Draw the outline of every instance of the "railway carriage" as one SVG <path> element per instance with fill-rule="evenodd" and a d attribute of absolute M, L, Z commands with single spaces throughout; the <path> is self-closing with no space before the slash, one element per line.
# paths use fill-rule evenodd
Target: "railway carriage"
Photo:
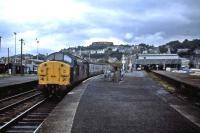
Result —
<path fill-rule="evenodd" d="M 103 73 L 103 70 L 107 68 L 107 64 L 100 64 L 90 63 L 85 60 L 67 53 L 60 52 L 56 52 L 51 54 L 47 57 L 46 61 L 38 66 L 38 75 L 39 83 L 38 87 L 43 93 L 46 96 L 54 95 L 59 96 L 63 96 L 65 93 L 69 88 L 71 86 L 79 82 L 80 82 L 89 77 L 92 76 Z"/>
<path fill-rule="evenodd" d="M 89 72 L 90 76 L 99 75 L 97 74 L 103 73 L 103 70 L 105 70 L 103 66 L 106 64 L 99 64 L 93 63 L 89 63 Z"/>

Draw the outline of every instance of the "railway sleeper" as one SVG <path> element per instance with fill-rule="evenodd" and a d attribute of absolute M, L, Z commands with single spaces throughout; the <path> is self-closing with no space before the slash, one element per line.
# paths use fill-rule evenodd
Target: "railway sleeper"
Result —
<path fill-rule="evenodd" d="M 33 130 L 37 128 L 37 126 L 28 126 L 26 125 L 22 126 L 16 125 L 18 126 L 13 126 L 12 129 L 28 129 Z"/>
<path fill-rule="evenodd" d="M 25 125 L 26 126 L 39 125 L 41 123 L 39 122 L 18 122 L 18 125 L 21 126 Z"/>
<path fill-rule="evenodd" d="M 23 118 L 22 122 L 23 121 L 43 121 L 45 119 L 41 118 Z"/>
<path fill-rule="evenodd" d="M 20 131 L 14 130 L 10 130 L 6 132 L 9 133 L 33 133 L 33 131 Z"/>
<path fill-rule="evenodd" d="M 37 117 L 45 117 L 49 115 L 45 114 L 41 115 L 35 114 L 30 114 L 26 117 L 30 118 Z"/>
<path fill-rule="evenodd" d="M 30 114 L 34 115 L 48 115 L 50 113 L 42 113 L 41 113 L 34 112 Z"/>

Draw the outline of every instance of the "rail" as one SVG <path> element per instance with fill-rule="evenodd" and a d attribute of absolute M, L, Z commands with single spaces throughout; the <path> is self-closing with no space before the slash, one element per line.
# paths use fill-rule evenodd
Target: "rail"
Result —
<path fill-rule="evenodd" d="M 48 99 L 44 99 L 40 101 L 30 108 L 23 112 L 19 115 L 8 122 L 2 126 L 0 128 L 0 132 L 4 132 L 10 127 L 16 123 L 22 118 L 33 110 L 35 109 L 46 101 Z"/>

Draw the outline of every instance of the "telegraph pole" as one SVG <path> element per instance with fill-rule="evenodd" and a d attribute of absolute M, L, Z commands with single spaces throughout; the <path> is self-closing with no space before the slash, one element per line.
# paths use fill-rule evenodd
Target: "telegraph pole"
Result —
<path fill-rule="evenodd" d="M 21 43 L 21 66 L 20 73 L 23 74 L 23 70 L 22 61 L 22 56 L 23 44 L 24 40 L 22 39 L 20 39 Z"/>
<path fill-rule="evenodd" d="M 15 61 L 14 61 L 16 64 L 16 34 L 18 33 L 14 32 L 15 38 Z"/>
<path fill-rule="evenodd" d="M 9 57 L 10 59 L 9 54 L 9 47 L 8 49 L 8 65 L 10 61 L 10 60 Z"/>

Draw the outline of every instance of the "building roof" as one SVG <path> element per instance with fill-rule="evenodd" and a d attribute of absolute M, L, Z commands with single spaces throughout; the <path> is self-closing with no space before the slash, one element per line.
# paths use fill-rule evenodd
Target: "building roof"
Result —
<path fill-rule="evenodd" d="M 179 59 L 179 56 L 176 54 L 139 54 L 138 57 L 138 59 Z"/>
<path fill-rule="evenodd" d="M 176 54 L 139 54 L 138 57 L 137 61 L 136 59 L 136 64 L 146 65 L 149 64 L 181 64 L 181 60 L 179 56 Z"/>
<path fill-rule="evenodd" d="M 149 64 L 181 64 L 181 59 L 164 59 L 166 60 L 162 59 L 138 59 L 137 61 L 136 59 L 136 64 L 146 65 Z"/>
<path fill-rule="evenodd" d="M 139 56 L 179 56 L 176 54 L 139 54 Z"/>

